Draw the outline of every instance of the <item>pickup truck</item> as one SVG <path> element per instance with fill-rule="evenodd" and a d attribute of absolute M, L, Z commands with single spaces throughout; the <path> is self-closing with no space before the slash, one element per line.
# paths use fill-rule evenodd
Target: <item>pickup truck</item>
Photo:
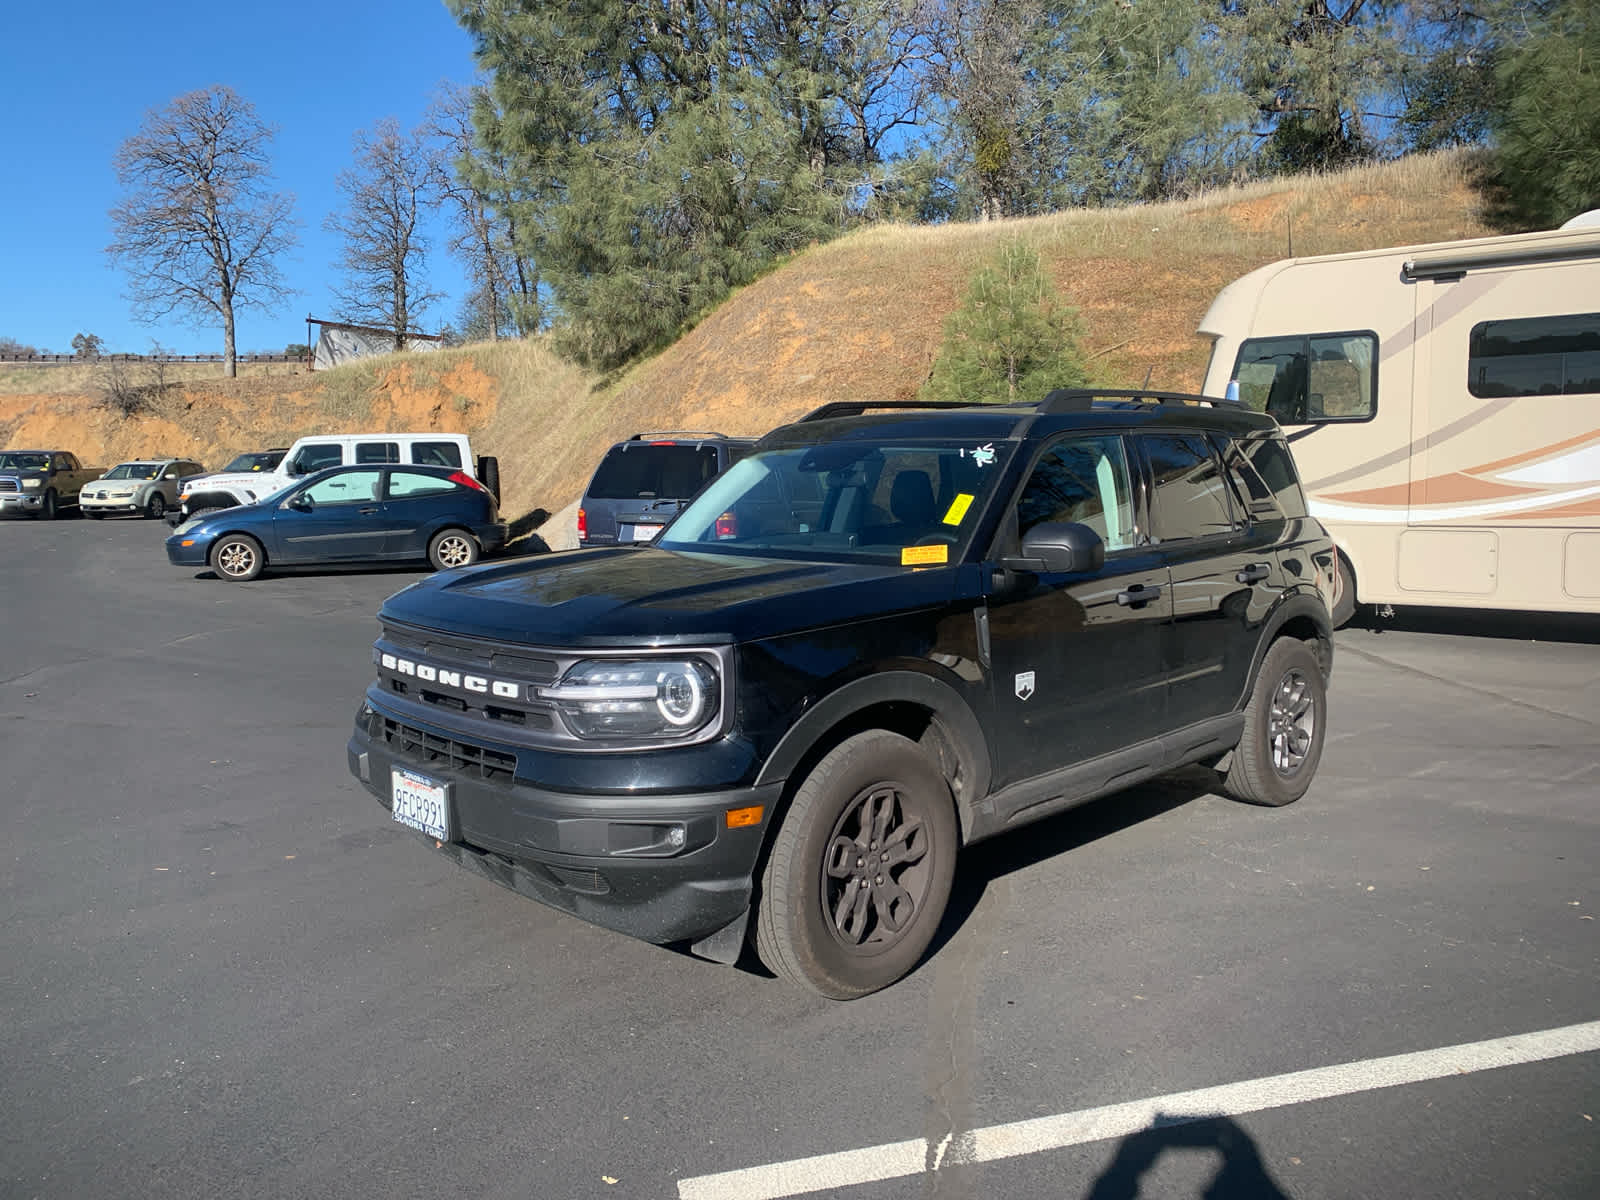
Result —
<path fill-rule="evenodd" d="M 81 487 L 102 475 L 100 468 L 85 468 L 75 454 L 60 450 L 0 450 L 0 514 L 19 514 L 54 519 L 63 507 L 77 507 Z"/>

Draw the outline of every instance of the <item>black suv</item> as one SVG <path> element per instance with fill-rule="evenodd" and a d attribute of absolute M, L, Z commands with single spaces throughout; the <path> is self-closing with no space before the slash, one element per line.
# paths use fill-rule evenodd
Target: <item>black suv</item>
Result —
<path fill-rule="evenodd" d="M 577 520 L 579 547 L 649 542 L 698 493 L 702 486 L 751 451 L 756 439 L 726 437 L 717 433 L 657 432 L 637 434 L 612 446 L 604 456 L 580 502 Z"/>
<path fill-rule="evenodd" d="M 716 479 L 650 546 L 593 550 L 450 573 L 408 587 L 383 605 L 376 668 L 348 748 L 350 769 L 397 819 L 498 883 L 602 925 L 728 963 L 750 939 L 770 969 L 836 999 L 888 986 L 918 963 L 941 920 L 959 848 L 1187 763 L 1215 766 L 1225 792 L 1257 804 L 1286 805 L 1308 789 L 1323 747 L 1335 556 L 1327 532 L 1308 514 L 1288 448 L 1273 419 L 1227 403 L 1166 393 L 1057 391 L 1036 406 L 830 405 L 761 439 L 753 454 Z"/>

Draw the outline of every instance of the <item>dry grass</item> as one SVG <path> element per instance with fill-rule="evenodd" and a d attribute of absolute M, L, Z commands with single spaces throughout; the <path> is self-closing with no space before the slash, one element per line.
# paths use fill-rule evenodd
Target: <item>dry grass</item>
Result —
<path fill-rule="evenodd" d="M 1081 311 L 1091 352 L 1110 381 L 1190 389 L 1200 384 L 1208 349 L 1193 331 L 1213 297 L 1228 281 L 1292 252 L 1301 256 L 1493 234 L 1472 184 L 1476 160 L 1460 153 L 1420 157 L 1318 178 L 1275 181 L 1216 192 L 1181 203 L 1065 213 L 1023 221 L 931 227 L 878 226 L 803 253 L 735 295 L 667 351 L 605 382 L 557 358 L 540 340 L 380 358 L 313 375 L 266 374 L 233 380 L 186 374 L 153 413 L 122 421 L 96 409 L 86 368 L 0 370 L 0 445 L 60 443 L 100 462 L 166 451 L 217 463 L 236 452 L 330 430 L 437 429 L 470 433 L 479 452 L 499 456 L 506 515 L 563 510 L 578 496 L 607 444 L 643 429 L 712 429 L 731 434 L 758 434 L 831 399 L 912 397 L 927 376 L 941 341 L 943 320 L 956 307 L 971 275 L 1005 239 L 1022 238 L 1037 250 L 1063 296 Z"/>

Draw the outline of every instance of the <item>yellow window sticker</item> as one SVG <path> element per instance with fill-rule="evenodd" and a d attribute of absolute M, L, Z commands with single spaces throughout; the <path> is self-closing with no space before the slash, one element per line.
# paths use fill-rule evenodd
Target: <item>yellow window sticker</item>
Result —
<path fill-rule="evenodd" d="M 962 521 L 974 499 L 973 494 L 961 493 L 955 497 L 943 519 L 944 525 L 957 526 Z"/>
<path fill-rule="evenodd" d="M 901 560 L 902 565 L 934 565 L 947 563 L 949 556 L 949 546 L 941 543 L 931 545 L 906 547 L 902 549 Z"/>

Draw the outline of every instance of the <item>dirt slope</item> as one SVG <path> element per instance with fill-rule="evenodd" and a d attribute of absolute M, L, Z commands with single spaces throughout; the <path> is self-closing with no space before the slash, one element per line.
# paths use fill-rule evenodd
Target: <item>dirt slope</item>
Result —
<path fill-rule="evenodd" d="M 912 397 L 932 367 L 946 315 L 956 307 L 971 275 L 1005 238 L 1022 238 L 1037 250 L 1063 296 L 1081 311 L 1091 349 L 1110 381 L 1185 389 L 1199 386 L 1208 350 L 1193 330 L 1219 288 L 1253 268 L 1286 257 L 1486 235 L 1467 157 L 1446 155 L 1220 193 L 1196 201 L 981 225 L 874 228 L 807 251 L 731 298 L 674 346 L 616 380 L 600 380 L 558 359 L 538 340 L 379 360 L 314 375 L 174 379 L 143 414 L 126 419 L 99 407 L 93 372 L 76 367 L 44 383 L 41 370 L 0 369 L 0 446 L 62 446 L 100 464 L 155 453 L 182 454 L 216 466 L 239 450 L 287 444 L 300 434 L 338 430 L 433 429 L 470 433 L 479 451 L 500 457 L 506 515 L 569 510 L 607 444 L 643 429 L 694 429 L 756 435 L 830 399 Z M 540 531 L 556 546 L 571 536 L 564 528 Z"/>

